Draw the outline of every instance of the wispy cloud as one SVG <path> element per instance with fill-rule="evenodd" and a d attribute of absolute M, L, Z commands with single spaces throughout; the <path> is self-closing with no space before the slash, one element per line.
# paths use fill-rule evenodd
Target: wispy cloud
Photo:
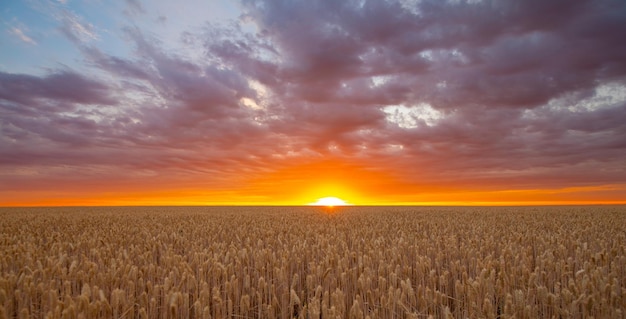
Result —
<path fill-rule="evenodd" d="M 133 15 L 146 13 L 146 11 L 143 6 L 140 0 L 125 0 L 126 5 L 127 7 L 125 10 L 126 13 L 132 16 Z"/>
<path fill-rule="evenodd" d="M 66 10 L 62 10 L 60 17 L 61 24 L 60 29 L 63 34 L 69 39 L 74 42 L 78 44 L 87 43 L 98 39 L 99 37 L 93 25 L 89 23 L 84 21 L 81 17 L 71 12 Z"/>
<path fill-rule="evenodd" d="M 34 45 L 37 45 L 37 42 L 32 38 L 27 35 L 26 35 L 25 31 L 18 27 L 10 27 L 9 32 L 20 40 L 26 43 Z"/>

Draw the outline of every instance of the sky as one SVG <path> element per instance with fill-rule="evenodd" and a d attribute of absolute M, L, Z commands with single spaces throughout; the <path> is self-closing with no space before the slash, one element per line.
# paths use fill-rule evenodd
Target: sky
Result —
<path fill-rule="evenodd" d="M 0 206 L 111 205 L 300 205 L 330 196 L 361 205 L 489 205 L 602 204 L 626 203 L 626 0 L 616 0 L 452 0 L 326 1 L 292 0 L 183 0 L 25 0 L 0 3 Z"/>

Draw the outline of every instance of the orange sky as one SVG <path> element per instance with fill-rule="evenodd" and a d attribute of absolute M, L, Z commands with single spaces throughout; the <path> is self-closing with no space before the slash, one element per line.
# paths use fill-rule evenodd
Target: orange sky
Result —
<path fill-rule="evenodd" d="M 16 192 L 3 197 L 2 206 L 72 206 L 95 205 L 303 205 L 314 203 L 319 198 L 333 196 L 355 205 L 569 205 L 592 204 L 626 204 L 621 198 L 625 191 L 624 185 L 613 185 L 543 189 L 520 189 L 516 190 L 494 189 L 477 185 L 473 187 L 448 185 L 422 184 L 404 180 L 400 172 L 389 170 L 369 169 L 364 166 L 335 159 L 313 161 L 286 166 L 279 170 L 259 173 L 229 183 L 229 187 L 204 189 L 179 187 L 174 181 L 162 181 L 157 183 L 118 185 L 114 187 L 105 183 L 92 183 L 87 186 L 81 185 L 57 187 L 53 190 L 42 189 L 31 192 Z"/>

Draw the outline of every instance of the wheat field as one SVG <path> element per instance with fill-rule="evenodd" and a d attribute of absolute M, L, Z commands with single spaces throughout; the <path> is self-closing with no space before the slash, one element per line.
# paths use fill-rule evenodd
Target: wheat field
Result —
<path fill-rule="evenodd" d="M 626 206 L 602 207 L 346 207 L 330 210 L 316 207 L 212 207 L 0 208 L 0 318 L 399 318 L 624 318 L 626 308 Z"/>

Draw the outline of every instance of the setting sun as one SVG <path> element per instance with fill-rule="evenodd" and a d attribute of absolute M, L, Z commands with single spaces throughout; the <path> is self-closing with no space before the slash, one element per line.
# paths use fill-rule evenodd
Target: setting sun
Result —
<path fill-rule="evenodd" d="M 341 206 L 350 205 L 350 204 L 341 199 L 340 199 L 336 197 L 325 197 L 319 199 L 315 202 L 310 204 L 310 205 L 319 206 L 329 206 L 327 207 Z"/>

